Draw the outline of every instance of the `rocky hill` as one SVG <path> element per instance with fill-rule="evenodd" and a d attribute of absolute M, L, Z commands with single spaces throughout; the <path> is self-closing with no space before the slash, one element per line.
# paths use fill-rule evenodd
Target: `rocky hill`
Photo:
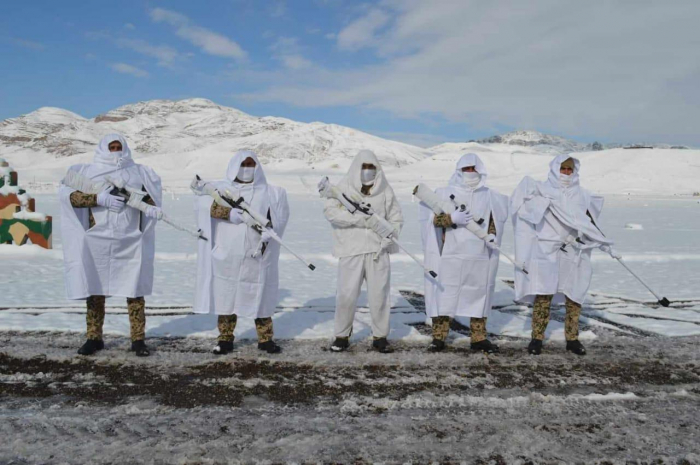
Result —
<path fill-rule="evenodd" d="M 604 144 L 599 142 L 587 143 L 582 143 L 578 142 L 558 136 L 546 134 L 537 131 L 527 130 L 518 130 L 499 135 L 495 135 L 487 138 L 469 141 L 484 144 L 501 144 L 514 145 L 526 147 L 540 147 L 543 151 L 568 152 L 597 151 L 606 149 L 625 148 L 646 148 L 679 149 L 689 149 L 685 146 L 664 144 L 652 144 L 640 143 L 626 144 L 612 143 Z"/>
<path fill-rule="evenodd" d="M 89 119 L 66 110 L 45 107 L 28 114 L 0 122 L 0 150 L 11 157 L 13 153 L 45 154 L 51 158 L 66 157 L 91 152 L 103 134 L 116 131 L 126 136 L 135 152 L 143 156 L 159 154 L 197 152 L 200 157 L 207 147 L 233 152 L 240 149 L 253 149 L 265 160 L 294 159 L 312 162 L 337 158 L 353 157 L 360 149 L 367 148 L 375 151 L 382 161 L 393 166 L 402 166 L 424 159 L 428 152 L 418 147 L 383 139 L 347 127 L 316 122 L 304 123 L 276 117 L 256 117 L 205 99 L 188 99 L 179 101 L 155 100 L 126 105 Z"/>

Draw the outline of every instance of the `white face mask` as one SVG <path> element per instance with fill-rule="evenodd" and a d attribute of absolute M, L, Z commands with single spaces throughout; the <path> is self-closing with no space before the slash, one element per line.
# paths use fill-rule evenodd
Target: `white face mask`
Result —
<path fill-rule="evenodd" d="M 560 172 L 559 177 L 560 183 L 564 186 L 569 186 L 571 183 L 572 179 L 572 175 L 568 175 L 561 173 Z"/>
<path fill-rule="evenodd" d="M 117 163 L 117 167 L 121 168 L 125 160 L 124 159 L 124 152 L 122 151 L 116 151 L 114 152 L 110 152 L 110 155 L 113 156 Z"/>
<path fill-rule="evenodd" d="M 376 169 L 362 169 L 361 172 L 361 183 L 364 185 L 372 185 L 376 177 Z"/>
<path fill-rule="evenodd" d="M 466 184 L 471 187 L 478 185 L 481 179 L 481 175 L 477 172 L 462 172 L 462 176 L 465 183 Z"/>
<path fill-rule="evenodd" d="M 243 182 L 246 183 L 253 181 L 254 177 L 255 167 L 240 167 L 239 170 L 237 177 L 238 180 Z"/>

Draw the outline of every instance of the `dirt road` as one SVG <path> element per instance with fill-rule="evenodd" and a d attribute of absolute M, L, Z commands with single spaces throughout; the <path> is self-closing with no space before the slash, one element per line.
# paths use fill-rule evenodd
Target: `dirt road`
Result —
<path fill-rule="evenodd" d="M 526 341 L 502 340 L 500 356 L 474 354 L 461 344 L 441 354 L 427 354 L 422 346 L 398 344 L 396 354 L 383 355 L 368 351 L 366 342 L 343 354 L 329 353 L 323 343 L 282 341 L 285 352 L 277 357 L 259 353 L 253 343 L 237 344 L 236 352 L 220 358 L 208 353 L 214 341 L 195 339 L 151 339 L 155 352 L 151 358 L 138 359 L 128 352 L 126 339 L 109 339 L 106 350 L 91 358 L 74 355 L 81 341 L 80 335 L 53 333 L 0 333 L 0 438 L 0 463 L 208 463 L 245 462 L 451 462 L 484 463 L 595 462 L 700 463 L 700 381 L 699 338 L 658 338 L 602 333 L 584 358 L 565 353 L 561 344 L 550 344 L 540 358 L 525 354 Z"/>

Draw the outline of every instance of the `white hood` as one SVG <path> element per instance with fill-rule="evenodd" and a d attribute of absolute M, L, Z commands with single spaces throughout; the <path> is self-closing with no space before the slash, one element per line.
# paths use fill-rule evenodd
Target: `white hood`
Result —
<path fill-rule="evenodd" d="M 104 135 L 95 150 L 94 159 L 95 164 L 114 166 L 121 168 L 126 168 L 134 163 L 130 149 L 126 140 L 122 135 L 115 133 Z M 109 152 L 109 144 L 115 141 L 119 141 L 122 146 L 122 153 L 120 157 L 116 156 L 114 152 Z"/>
<path fill-rule="evenodd" d="M 370 190 L 370 196 L 374 196 L 382 194 L 387 185 L 385 175 L 379 161 L 374 152 L 367 150 L 360 150 L 354 159 L 344 179 L 350 187 L 359 193 L 363 186 L 361 180 L 361 172 L 363 164 L 373 164 L 376 168 L 376 176 L 374 181 Z"/>
<path fill-rule="evenodd" d="M 548 182 L 554 187 L 558 189 L 564 188 L 560 181 L 560 169 L 563 162 L 570 158 L 574 161 L 575 169 L 571 176 L 571 183 L 565 187 L 571 188 L 579 185 L 579 173 L 581 164 L 579 159 L 576 158 L 569 154 L 560 154 L 553 159 L 550 163 L 550 171 L 548 175 Z"/>
<path fill-rule="evenodd" d="M 345 177 L 336 185 L 342 192 L 351 197 L 359 198 L 370 204 L 375 213 L 389 221 L 399 234 L 403 223 L 403 218 L 400 207 L 394 193 L 387 180 L 378 159 L 374 153 L 368 150 L 361 150 L 354 159 Z M 324 213 L 333 228 L 334 247 L 333 252 L 334 256 L 339 258 L 379 252 L 381 248 L 381 238 L 366 226 L 364 217 L 361 213 L 352 214 L 335 199 L 328 199 L 325 204 Z M 362 194 L 361 171 L 363 163 L 373 164 L 377 171 L 374 182 L 367 195 Z M 392 253 L 398 252 L 398 248 L 390 245 L 387 252 Z"/>
<path fill-rule="evenodd" d="M 463 154 L 457 163 L 455 170 L 449 181 L 449 185 L 459 188 L 465 189 L 469 189 L 464 180 L 462 169 L 469 166 L 475 166 L 477 171 L 480 175 L 480 183 L 473 189 L 475 190 L 484 186 L 488 173 L 484 164 L 478 155 L 474 153 Z"/>
<path fill-rule="evenodd" d="M 226 178 L 230 183 L 239 185 L 244 183 L 235 183 L 241 165 L 247 158 L 251 158 L 255 161 L 256 165 L 254 174 L 254 178 L 251 184 L 257 187 L 258 186 L 267 185 L 267 183 L 262 166 L 255 152 L 248 150 L 243 150 L 235 153 L 229 162 L 226 173 Z"/>

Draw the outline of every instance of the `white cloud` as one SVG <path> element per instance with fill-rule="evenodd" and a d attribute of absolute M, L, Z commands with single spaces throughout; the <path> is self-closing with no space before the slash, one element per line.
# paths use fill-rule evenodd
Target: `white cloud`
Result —
<path fill-rule="evenodd" d="M 183 54 L 171 47 L 166 45 L 154 45 L 142 39 L 132 39 L 124 37 L 117 37 L 104 31 L 88 32 L 85 34 L 90 39 L 105 40 L 109 41 L 121 48 L 128 48 L 140 54 L 151 57 L 156 58 L 159 66 L 172 67 L 177 60 L 185 58 L 189 54 Z"/>
<path fill-rule="evenodd" d="M 278 0 L 271 4 L 268 8 L 268 12 L 272 18 L 278 18 L 284 16 L 287 10 L 285 0 Z"/>
<path fill-rule="evenodd" d="M 312 66 L 312 62 L 300 55 L 288 55 L 286 56 L 281 56 L 280 59 L 286 68 L 297 70 L 308 68 Z"/>
<path fill-rule="evenodd" d="M 294 70 L 299 70 L 311 67 L 313 65 L 311 61 L 303 57 L 299 43 L 297 38 L 291 37 L 280 37 L 269 47 L 273 52 L 273 57 L 282 63 L 286 68 Z"/>
<path fill-rule="evenodd" d="M 136 77 L 143 78 L 148 77 L 149 73 L 146 71 L 131 65 L 123 63 L 114 63 L 109 65 L 110 68 L 115 71 L 124 74 L 128 74 Z"/>
<path fill-rule="evenodd" d="M 696 122 L 700 119 L 700 36 L 696 32 L 700 1 L 656 2 L 649 0 L 633 2 L 582 2 L 551 0 L 486 2 L 476 0 L 429 2 L 409 0 L 385 0 L 365 12 L 338 34 L 338 48 L 370 54 L 362 60 L 370 63 L 353 68 L 313 69 L 313 73 L 288 73 L 266 89 L 243 96 L 250 99 L 281 102 L 301 106 L 353 106 L 385 110 L 402 117 L 427 117 L 465 123 L 473 128 L 528 127 L 576 137 L 626 141 L 665 141 L 693 144 L 700 143 Z"/>
<path fill-rule="evenodd" d="M 132 30 L 136 29 L 135 25 L 131 23 L 125 23 L 124 26 L 124 28 L 131 30 Z"/>
<path fill-rule="evenodd" d="M 150 11 L 151 19 L 156 22 L 164 22 L 174 27 L 177 35 L 198 47 L 205 53 L 212 55 L 243 60 L 246 58 L 247 54 L 236 42 L 220 34 L 194 24 L 190 20 L 187 16 L 181 14 L 170 10 L 160 8 L 156 8 Z"/>
<path fill-rule="evenodd" d="M 137 39 L 132 39 L 120 38 L 115 40 L 115 42 L 118 46 L 128 48 L 144 55 L 153 57 L 157 59 L 160 66 L 172 66 L 174 61 L 181 56 L 178 51 L 171 47 L 163 45 L 153 45 L 143 40 Z"/>
<path fill-rule="evenodd" d="M 390 19 L 390 15 L 381 9 L 375 8 L 370 10 L 363 16 L 351 23 L 338 33 L 337 38 L 337 44 L 340 49 L 345 50 L 356 50 L 373 45 L 377 40 L 376 34 L 381 28 L 387 24 Z"/>
<path fill-rule="evenodd" d="M 37 42 L 29 40 L 18 38 L 11 38 L 10 41 L 16 45 L 29 49 L 37 51 L 41 51 L 46 48 L 44 44 Z"/>

